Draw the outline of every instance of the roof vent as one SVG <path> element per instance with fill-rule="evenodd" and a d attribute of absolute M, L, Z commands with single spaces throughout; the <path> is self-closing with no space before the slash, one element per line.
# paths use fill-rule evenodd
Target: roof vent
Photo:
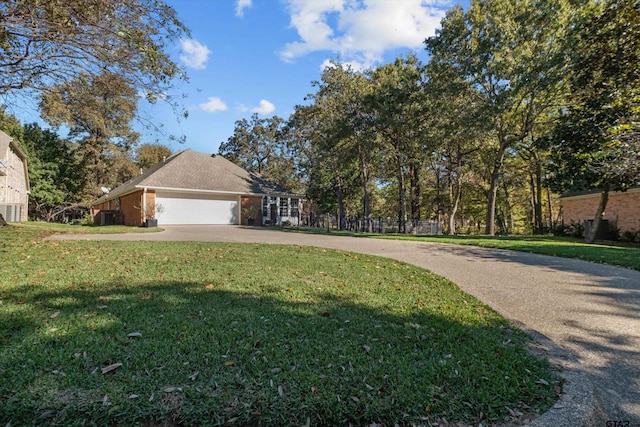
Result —
<path fill-rule="evenodd" d="M 164 164 L 166 161 L 166 156 L 163 156 L 163 160 L 162 160 Z"/>
<path fill-rule="evenodd" d="M 210 155 L 212 156 L 210 157 L 215 158 L 216 156 L 216 154 L 214 153 Z"/>

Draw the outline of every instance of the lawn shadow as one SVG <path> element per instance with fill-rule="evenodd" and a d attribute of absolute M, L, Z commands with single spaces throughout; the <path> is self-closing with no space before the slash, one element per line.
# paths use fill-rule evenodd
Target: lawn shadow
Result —
<path fill-rule="evenodd" d="M 155 422 L 186 425 L 234 423 L 238 425 L 302 425 L 310 420 L 313 425 L 415 423 L 442 418 L 479 422 L 488 417 L 504 416 L 507 410 L 551 404 L 554 385 L 546 364 L 525 352 L 523 335 L 478 304 L 487 315 L 463 322 L 437 312 L 416 308 L 399 315 L 383 307 L 365 305 L 319 290 L 309 302 L 295 301 L 295 289 L 245 292 L 222 285 L 168 281 L 131 286 L 117 280 L 93 287 L 72 287 L 57 291 L 13 288 L 12 295 L 26 295 L 21 301 L 3 299 L 15 309 L 1 312 L 0 323 L 10 326 L 0 336 L 0 419 L 2 423 L 64 425 L 82 423 L 119 425 Z"/>

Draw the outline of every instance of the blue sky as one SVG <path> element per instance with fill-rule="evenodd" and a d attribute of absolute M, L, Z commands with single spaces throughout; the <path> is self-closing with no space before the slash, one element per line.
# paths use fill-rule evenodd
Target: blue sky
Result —
<path fill-rule="evenodd" d="M 185 144 L 163 140 L 175 150 L 190 148 L 196 151 L 211 153 L 217 152 L 219 145 L 232 135 L 235 122 L 256 112 L 265 117 L 277 115 L 286 119 L 293 111 L 295 105 L 305 103 L 304 97 L 313 90 L 312 81 L 319 79 L 323 65 L 333 57 L 363 69 L 389 62 L 410 51 L 416 52 L 421 59 L 427 60 L 422 41 L 433 34 L 446 10 L 459 2 L 466 8 L 468 2 L 457 0 L 168 0 L 184 23 L 191 29 L 191 39 L 182 41 L 175 48 L 175 57 L 187 70 L 190 82 L 176 86 L 175 94 L 185 93 L 184 106 L 189 110 L 189 117 L 178 124 L 174 115 L 162 106 L 154 106 L 151 111 L 170 133 L 186 135 Z M 157 135 L 143 135 L 142 142 L 152 141 Z"/>
<path fill-rule="evenodd" d="M 459 3 L 467 8 L 468 0 L 164 0 L 176 9 L 179 17 L 191 31 L 191 38 L 181 40 L 170 48 L 172 57 L 187 70 L 189 83 L 178 82 L 172 95 L 185 97 L 181 102 L 189 112 L 189 117 L 180 121 L 164 102 L 152 106 L 141 101 L 140 110 L 152 117 L 155 123 L 162 124 L 166 134 L 185 135 L 186 143 L 178 143 L 156 133 L 142 131 L 141 142 L 162 142 L 176 151 L 189 148 L 199 152 L 216 153 L 220 144 L 232 136 L 235 122 L 243 118 L 249 118 L 255 112 L 265 117 L 277 115 L 285 119 L 293 112 L 295 104 L 305 104 L 304 97 L 314 91 L 312 81 L 319 80 L 323 66 L 328 60 L 338 58 L 358 69 L 365 69 L 389 62 L 408 52 L 415 52 L 424 62 L 427 58 L 423 43 L 425 38 L 434 34 L 446 10 Z M 17 114 L 25 122 L 35 121 L 34 115 Z"/>

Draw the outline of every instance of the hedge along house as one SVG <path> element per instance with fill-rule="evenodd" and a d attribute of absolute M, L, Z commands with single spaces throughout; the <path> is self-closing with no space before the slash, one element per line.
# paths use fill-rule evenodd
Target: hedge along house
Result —
<path fill-rule="evenodd" d="M 607 220 L 610 227 L 616 227 L 620 232 L 631 231 L 640 231 L 640 187 L 634 187 L 624 192 L 617 192 L 613 191 L 609 193 L 609 198 L 603 216 L 603 220 Z M 561 197 L 563 221 L 564 225 L 577 224 L 584 224 L 584 222 L 593 220 L 600 201 L 600 191 L 591 191 L 593 192 L 573 193 L 567 193 Z"/>
<path fill-rule="evenodd" d="M 248 172 L 221 156 L 198 153 L 188 149 L 174 154 L 101 197 L 91 205 L 95 224 L 119 224 L 139 226 L 151 219 L 157 220 L 157 225 L 218 224 L 280 224 L 285 223 L 298 224 L 300 197 L 289 193 L 286 189 L 265 179 L 258 174 Z"/>
<path fill-rule="evenodd" d="M 30 188 L 28 175 L 27 158 L 25 154 L 16 142 L 8 135 L 0 130 L 0 215 L 8 222 L 22 222 L 27 220 Z"/>

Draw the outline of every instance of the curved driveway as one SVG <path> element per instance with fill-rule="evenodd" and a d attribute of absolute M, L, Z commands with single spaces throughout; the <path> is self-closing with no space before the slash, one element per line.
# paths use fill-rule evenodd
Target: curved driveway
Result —
<path fill-rule="evenodd" d="M 640 272 L 627 269 L 576 260 L 500 250 L 445 244 L 295 233 L 266 228 L 250 228 L 231 226 L 170 226 L 160 233 L 116 235 L 53 236 L 57 239 L 73 238 L 78 239 L 208 241 L 309 245 L 389 257 L 425 268 L 447 278 L 500 313 L 536 335 L 539 343 L 548 343 L 545 337 L 566 351 L 548 353 L 557 362 L 571 368 L 576 361 L 593 384 L 597 407 L 591 425 L 605 425 L 608 420 L 627 421 L 629 426 L 640 426 Z M 594 401 L 570 403 L 576 405 L 594 405 Z"/>

